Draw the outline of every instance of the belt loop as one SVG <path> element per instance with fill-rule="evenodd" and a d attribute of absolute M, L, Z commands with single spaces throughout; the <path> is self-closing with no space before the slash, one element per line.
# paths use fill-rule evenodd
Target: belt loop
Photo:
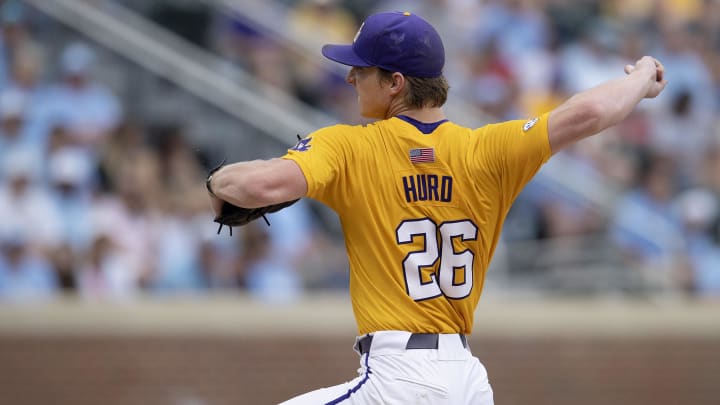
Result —
<path fill-rule="evenodd" d="M 369 334 L 358 340 L 358 345 L 359 351 L 361 355 L 364 354 L 368 353 L 371 347 L 373 336 Z"/>
<path fill-rule="evenodd" d="M 463 347 L 467 349 L 468 347 L 467 339 L 466 335 L 462 334 L 460 334 L 460 339 L 463 346 Z"/>

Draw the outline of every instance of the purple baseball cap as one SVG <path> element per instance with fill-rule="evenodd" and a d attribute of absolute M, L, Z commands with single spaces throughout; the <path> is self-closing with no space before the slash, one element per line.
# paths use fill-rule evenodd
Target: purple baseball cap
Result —
<path fill-rule="evenodd" d="M 417 15 L 407 12 L 384 12 L 371 15 L 364 21 L 351 45 L 325 45 L 322 49 L 322 54 L 329 59 L 348 66 L 365 67 L 376 66 L 394 72 L 399 72 L 405 75 L 426 78 L 441 77 L 445 59 L 444 48 L 440 37 L 436 30 L 426 21 Z"/>

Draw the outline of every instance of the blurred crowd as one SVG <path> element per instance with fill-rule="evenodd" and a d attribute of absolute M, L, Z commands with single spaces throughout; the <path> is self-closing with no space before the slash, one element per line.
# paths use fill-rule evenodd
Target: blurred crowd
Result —
<path fill-rule="evenodd" d="M 649 291 L 720 297 L 720 2 L 712 0 L 425 0 L 403 1 L 357 0 L 277 0 L 282 10 L 274 24 L 287 34 L 283 41 L 246 15 L 183 6 L 188 2 L 157 1 L 148 17 L 248 70 L 259 80 L 278 87 L 345 122 L 360 123 L 354 94 L 340 71 L 319 64 L 321 44 L 351 42 L 363 17 L 377 10 L 411 10 L 429 19 L 443 35 L 447 54 L 446 74 L 451 86 L 451 97 L 462 100 L 476 113 L 496 120 L 527 119 L 550 109 L 574 93 L 622 75 L 623 66 L 648 53 L 666 65 L 669 86 L 661 98 L 645 102 L 622 124 L 555 156 L 520 196 L 505 226 L 504 242 L 580 239 L 599 236 L 611 246 L 625 269 L 639 274 Z M 229 235 L 216 236 L 203 184 L 208 162 L 187 139 L 182 124 L 152 125 L 124 114 L 124 102 L 93 75 L 96 51 L 90 43 L 69 42 L 54 59 L 25 19 L 21 1 L 2 2 L 0 42 L 0 299 L 22 300 L 52 297 L 66 292 L 90 299 L 122 299 L 148 291 L 158 294 L 205 294 L 211 291 L 245 289 L 270 302 L 299 298 L 307 288 L 347 287 L 342 248 L 319 226 L 311 205 L 304 201 L 270 218 L 272 227 L 260 222 Z M 301 49 L 316 49 L 311 55 Z"/>
<path fill-rule="evenodd" d="M 319 257 L 319 244 L 310 207 L 304 201 L 270 218 L 272 228 L 260 222 L 230 235 L 217 235 L 204 186 L 206 171 L 202 152 L 191 146 L 180 122 L 150 124 L 125 115 L 123 104 L 107 85 L 96 80 L 97 50 L 90 42 L 72 41 L 66 44 L 54 60 L 24 18 L 28 10 L 19 2 L 5 1 L 0 10 L 2 28 L 0 40 L 0 301 L 25 301 L 51 298 L 65 293 L 92 300 L 125 299 L 145 293 L 162 294 L 206 294 L 213 291 L 246 289 L 269 302 L 297 299 L 305 287 L 335 285 L 332 272 L 309 279 L 299 273 L 303 266 L 323 269 L 323 260 L 333 253 Z"/>

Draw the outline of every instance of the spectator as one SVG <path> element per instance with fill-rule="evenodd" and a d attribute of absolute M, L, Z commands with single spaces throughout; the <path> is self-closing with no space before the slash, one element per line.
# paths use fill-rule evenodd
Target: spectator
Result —
<path fill-rule="evenodd" d="M 12 90 L 0 91 L 0 168 L 4 166 L 6 160 L 10 159 L 11 154 L 16 153 L 20 150 L 25 150 L 39 156 L 43 151 L 34 144 L 30 138 L 26 121 L 26 98 L 22 93 Z"/>
<path fill-rule="evenodd" d="M 477 48 L 486 48 L 491 41 L 495 43 L 502 59 L 507 63 L 514 61 L 520 56 L 534 53 L 535 51 L 548 48 L 550 43 L 550 32 L 547 19 L 543 13 L 538 2 L 523 0 L 509 0 L 500 2 L 488 2 L 477 21 L 474 35 Z"/>
<path fill-rule="evenodd" d="M 42 159 L 32 150 L 14 150 L 4 162 L 2 169 L 5 181 L 0 186 L 0 230 L 21 228 L 32 229 L 32 238 L 31 243 L 36 244 L 39 249 L 44 249 L 57 243 L 59 238 L 61 213 L 56 210 L 46 190 L 39 182 Z"/>
<path fill-rule="evenodd" d="M 699 188 L 689 190 L 679 195 L 676 202 L 684 225 L 688 259 L 690 268 L 681 280 L 686 290 L 702 297 L 720 297 L 720 245 L 714 238 L 712 234 L 712 227 L 718 219 L 718 200 L 716 196 L 707 190 Z"/>
<path fill-rule="evenodd" d="M 668 112 L 678 100 L 678 96 L 688 93 L 694 110 L 695 118 L 705 131 L 709 121 L 718 107 L 713 90 L 717 90 L 718 83 L 713 83 L 713 77 L 709 69 L 695 45 L 696 34 L 694 26 L 675 24 L 670 24 L 661 31 L 662 40 L 658 42 L 658 52 L 662 58 L 668 62 L 666 66 L 669 72 L 669 79 L 673 80 L 673 85 L 668 87 L 668 96 L 655 102 Z"/>
<path fill-rule="evenodd" d="M 693 41 L 690 27 L 675 25 L 668 26 L 663 32 L 663 48 L 661 56 L 668 61 L 666 65 L 673 85 L 669 86 L 667 96 L 658 101 L 650 121 L 652 127 L 650 141 L 653 148 L 675 156 L 680 164 L 679 168 L 685 177 L 687 183 L 691 183 L 699 168 L 697 164 L 702 160 L 702 155 L 712 141 L 713 127 L 715 123 L 717 107 L 711 73 L 698 52 L 692 46 Z"/>
<path fill-rule="evenodd" d="M 205 292 L 210 285 L 209 278 L 211 271 L 207 272 L 203 271 L 203 229 L 207 224 L 207 213 L 203 212 L 203 222 L 197 221 L 197 207 L 193 203 L 177 198 L 168 198 L 157 223 L 154 227 L 158 235 L 155 254 L 157 258 L 156 270 L 152 275 L 151 286 L 154 291 L 164 294 L 194 294 Z M 211 267 L 215 263 L 206 263 Z"/>
<path fill-rule="evenodd" d="M 95 81 L 92 75 L 92 70 L 95 59 L 95 53 L 89 46 L 83 43 L 72 43 L 63 50 L 60 61 L 60 66 L 62 73 L 62 81 L 49 89 L 45 102 L 47 119 L 65 123 L 66 128 L 74 141 L 78 144 L 93 149 L 106 142 L 110 133 L 119 124 L 122 114 L 121 107 L 116 97 L 106 86 Z"/>
<path fill-rule="evenodd" d="M 77 287 L 77 278 L 75 274 L 80 263 L 80 259 L 89 248 L 92 236 L 91 214 L 92 210 L 91 179 L 91 167 L 84 150 L 74 146 L 62 146 L 48 155 L 48 191 L 54 210 L 58 215 L 59 228 L 58 233 L 58 239 L 52 246 L 48 246 L 48 257 L 54 268 L 58 278 L 60 286 L 64 291 L 75 292 Z"/>
<path fill-rule="evenodd" d="M 126 263 L 112 237 L 100 233 L 93 240 L 85 260 L 80 266 L 77 277 L 78 290 L 81 297 L 90 300 L 115 300 L 128 299 L 134 297 L 138 290 L 138 281 L 132 271 L 125 267 Z"/>
<path fill-rule="evenodd" d="M 313 252 L 314 240 L 317 230 L 314 223 L 314 218 L 308 201 L 300 200 L 295 204 L 269 216 L 272 225 L 267 230 L 269 234 L 273 252 L 277 252 L 278 256 L 284 258 L 288 265 L 299 268 L 303 259 L 309 259 Z"/>
<path fill-rule="evenodd" d="M 10 74 L 6 91 L 22 94 L 24 101 L 24 125 L 29 138 L 39 149 L 46 146 L 50 123 L 44 119 L 47 115 L 44 111 L 47 85 L 42 79 L 42 75 L 45 65 L 44 51 L 38 46 L 28 46 L 22 48 L 17 54 L 10 68 Z"/>
<path fill-rule="evenodd" d="M 497 44 L 494 40 L 487 43 L 487 48 L 483 49 L 473 58 L 470 66 L 471 78 L 467 89 L 470 93 L 469 97 L 473 102 L 483 113 L 504 119 L 509 119 L 518 115 L 518 82 L 512 70 L 506 60 L 502 58 L 498 52 Z"/>
<path fill-rule="evenodd" d="M 559 187 L 552 192 L 536 196 L 544 218 L 543 225 L 545 226 L 544 233 L 546 237 L 562 239 L 581 238 L 585 235 L 596 235 L 604 231 L 602 218 L 596 207 L 582 195 L 588 192 L 588 188 L 602 183 L 602 176 L 597 172 L 597 168 L 592 166 L 592 161 L 571 152 L 557 159 L 557 164 L 547 168 L 539 182 L 548 181 L 546 174 L 554 172 L 553 177 L 557 176 L 557 170 L 569 170 L 573 174 L 567 176 L 571 181 L 586 180 L 587 187 L 580 188 L 580 192 L 567 190 L 557 183 L 553 185 Z"/>
<path fill-rule="evenodd" d="M 0 3 L 0 89 L 4 89 L 9 84 L 12 67 L 18 54 L 27 46 L 35 46 L 24 20 L 24 12 L 22 2 L 17 0 L 8 0 Z"/>
<path fill-rule="evenodd" d="M 179 125 L 171 125 L 155 132 L 155 138 L 158 139 L 157 153 L 162 191 L 162 199 L 172 207 L 178 207 L 180 211 L 186 211 L 191 214 L 207 209 L 207 202 L 203 188 L 197 186 L 203 182 L 206 175 L 195 152 L 187 139 L 187 135 Z"/>
<path fill-rule="evenodd" d="M 106 237 L 110 239 L 112 263 L 120 263 L 123 274 L 122 280 L 132 280 L 127 289 L 128 294 L 137 293 L 142 288 L 149 287 L 157 268 L 157 236 L 158 213 L 153 190 L 157 190 L 157 178 L 151 178 L 144 167 L 127 165 L 119 174 L 114 191 L 97 194 L 93 201 L 92 221 L 95 238 Z M 129 286 L 133 286 L 132 291 Z"/>
<path fill-rule="evenodd" d="M 713 142 L 712 126 L 714 119 L 706 108 L 698 105 L 698 94 L 686 90 L 673 92 L 667 106 L 654 112 L 651 116 L 650 124 L 652 127 L 650 141 L 651 147 L 673 157 L 677 160 L 681 178 L 684 185 L 689 186 L 695 183 L 704 155 Z"/>
<path fill-rule="evenodd" d="M 116 192 L 117 186 L 123 182 L 122 178 L 131 167 L 139 168 L 145 172 L 146 181 L 152 181 L 159 178 L 160 164 L 159 157 L 149 144 L 146 130 L 137 122 L 124 121 L 113 130 L 108 141 L 103 147 L 100 153 L 99 160 L 101 186 L 111 192 Z M 156 192 L 161 191 L 158 185 L 148 186 L 148 191 L 157 186 Z"/>
<path fill-rule="evenodd" d="M 672 199 L 676 193 L 673 175 L 675 166 L 671 158 L 657 154 L 650 154 L 642 158 L 638 175 L 639 183 L 635 188 L 625 193 L 615 208 L 615 214 L 611 226 L 611 236 L 623 254 L 631 269 L 638 269 L 646 284 L 653 290 L 665 292 L 675 292 L 677 287 L 675 269 L 683 247 L 681 220 L 674 208 Z"/>
<path fill-rule="evenodd" d="M 80 262 L 79 257 L 81 255 L 76 252 L 67 244 L 63 244 L 57 247 L 53 247 L 47 256 L 49 261 L 52 266 L 58 282 L 59 290 L 68 295 L 78 293 L 77 278 L 77 273 Z M 86 252 L 78 252 L 83 254 Z"/>
<path fill-rule="evenodd" d="M 6 229 L 0 236 L 0 300 L 21 301 L 44 299 L 54 296 L 57 291 L 57 280 L 51 267 L 47 261 L 33 249 L 29 236 L 22 231 Z"/>
<path fill-rule="evenodd" d="M 618 33 L 612 25 L 605 21 L 596 20 L 585 27 L 580 39 L 564 46 L 559 56 L 559 64 L 563 93 L 572 94 L 595 86 L 600 83 L 615 77 L 614 67 L 628 62 L 620 59 L 618 55 L 620 40 Z M 668 68 L 668 72 L 673 71 Z"/>
<path fill-rule="evenodd" d="M 92 235 L 92 227 L 90 214 L 92 207 L 92 198 L 94 166 L 84 150 L 77 147 L 64 147 L 49 155 L 48 173 L 50 188 L 50 196 L 57 212 L 61 212 L 60 219 L 61 231 L 61 243 L 70 246 L 74 252 L 79 252 L 85 250 L 90 246 Z"/>
<path fill-rule="evenodd" d="M 241 258 L 238 262 L 238 274 L 242 285 L 257 299 L 270 303 L 285 303 L 297 300 L 302 293 L 302 286 L 300 278 L 294 269 L 288 265 L 282 256 L 272 251 L 272 240 L 264 224 L 257 222 L 252 222 L 243 229 Z"/>
<path fill-rule="evenodd" d="M 6 87 L 23 93 L 28 97 L 33 97 L 38 90 L 43 87 L 42 78 L 42 74 L 45 62 L 44 53 L 40 46 L 33 44 L 28 44 L 18 50 L 12 63 L 9 67 L 8 81 Z"/>

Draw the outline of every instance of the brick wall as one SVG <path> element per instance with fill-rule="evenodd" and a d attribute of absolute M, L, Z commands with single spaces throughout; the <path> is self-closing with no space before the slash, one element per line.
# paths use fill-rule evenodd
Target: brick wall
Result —
<path fill-rule="evenodd" d="M 155 304 L 126 307 L 102 307 L 73 304 L 36 309 L 0 308 L 0 405 L 191 405 L 274 404 L 309 390 L 355 378 L 359 360 L 351 348 L 354 334 L 347 301 L 318 302 L 286 309 L 266 308 L 236 300 L 220 304 Z M 488 368 L 498 405 L 604 405 L 613 404 L 692 405 L 717 404 L 720 397 L 720 307 L 640 308 L 620 306 L 611 310 L 583 307 L 573 303 L 558 305 L 529 303 L 525 305 L 504 304 L 497 307 L 488 304 L 477 314 L 483 320 L 470 340 L 472 350 Z"/>
<path fill-rule="evenodd" d="M 304 391 L 354 378 L 358 360 L 346 338 L 241 338 L 119 337 L 34 337 L 14 336 L 0 338 L 0 405 L 98 405 L 133 404 L 184 405 L 273 404 Z M 720 395 L 720 342 L 716 339 L 688 339 L 666 338 L 641 339 L 589 338 L 491 338 L 471 339 L 473 350 L 488 367 L 498 405 L 528 404 L 543 405 L 581 404 L 587 405 L 628 404 L 716 404 Z"/>

